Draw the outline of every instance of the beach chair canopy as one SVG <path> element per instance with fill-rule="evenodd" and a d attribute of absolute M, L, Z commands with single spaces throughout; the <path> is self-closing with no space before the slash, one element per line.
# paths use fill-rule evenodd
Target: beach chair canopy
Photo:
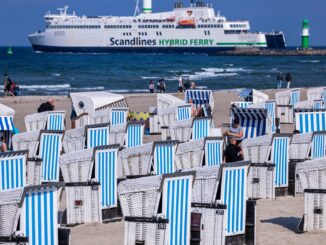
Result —
<path fill-rule="evenodd" d="M 324 109 L 296 109 L 294 110 L 295 118 L 295 129 L 299 131 L 302 133 L 314 132 L 321 131 L 326 131 L 326 110 Z"/>
<path fill-rule="evenodd" d="M 326 159 L 325 157 L 323 158 L 309 160 L 298 163 L 297 166 L 296 171 L 299 176 L 302 187 L 302 189 L 326 189 Z"/>
<path fill-rule="evenodd" d="M 240 124 L 244 131 L 244 138 L 253 138 L 259 136 L 272 133 L 271 132 L 271 124 L 270 119 L 268 116 L 267 109 L 261 108 L 231 108 L 231 122 L 232 122 L 234 118 L 238 118 L 240 120 Z"/>
<path fill-rule="evenodd" d="M 20 133 L 13 135 L 12 140 L 13 146 L 13 150 L 16 151 L 28 150 L 28 157 L 32 158 L 35 157 L 36 157 L 39 144 L 40 131 L 31 131 L 33 132 L 28 132 Z"/>
<path fill-rule="evenodd" d="M 128 107 L 124 96 L 117 94 L 104 91 L 96 91 L 92 92 L 70 93 L 70 99 L 78 117 L 85 113 L 90 114 L 96 111 L 101 110 L 106 108 L 117 107 Z"/>
<path fill-rule="evenodd" d="M 324 98 L 326 87 L 318 87 L 316 88 L 311 88 L 307 89 L 307 99 L 310 100 L 317 100 L 324 99 Z"/>
<path fill-rule="evenodd" d="M 15 110 L 5 105 L 0 103 L 0 131 L 11 131 L 14 129 L 14 125 L 13 118 L 15 114 Z"/>
<path fill-rule="evenodd" d="M 254 89 L 244 89 L 237 95 L 240 97 L 244 98 L 245 101 L 248 102 L 256 103 L 263 102 L 269 99 L 269 96 L 266 94 Z"/>
<path fill-rule="evenodd" d="M 190 169 L 198 167 L 202 167 L 203 163 L 204 153 L 205 142 L 204 138 L 199 140 L 195 140 L 190 142 L 180 143 L 177 148 L 176 157 L 176 170 L 183 170 Z"/>
<path fill-rule="evenodd" d="M 311 150 L 311 145 L 313 137 L 313 132 L 308 132 L 310 133 L 297 134 L 293 134 L 291 139 L 290 146 L 290 159 L 293 160 L 304 160 L 308 159 L 310 148 Z"/>
<path fill-rule="evenodd" d="M 186 90 L 185 97 L 185 103 L 189 103 L 189 100 L 192 99 L 192 103 L 196 105 L 197 107 L 200 106 L 209 104 L 212 110 L 214 109 L 214 99 L 212 90 L 203 90 L 195 89 L 193 90 Z"/>
<path fill-rule="evenodd" d="M 267 109 L 268 117 L 270 118 L 271 126 L 271 132 L 274 133 L 276 132 L 276 125 L 275 121 L 276 115 L 276 110 L 277 106 L 276 101 L 272 100 L 263 102 L 255 103 L 248 105 L 248 108 L 263 108 Z"/>
<path fill-rule="evenodd" d="M 161 93 L 157 94 L 157 113 L 160 114 L 162 109 L 166 109 L 172 107 L 172 106 L 175 107 L 179 105 L 183 105 L 185 104 L 184 101 L 172 95 L 168 94 L 159 94 Z"/>
<path fill-rule="evenodd" d="M 282 91 L 275 93 L 275 96 L 278 107 L 280 105 L 286 105 L 286 106 L 290 105 L 294 106 L 296 103 L 300 101 L 300 89 L 292 89 L 288 90 Z"/>
<path fill-rule="evenodd" d="M 266 163 L 270 155 L 271 147 L 272 145 L 273 135 L 263 135 L 265 136 L 261 136 L 253 138 L 248 138 L 243 140 L 242 143 L 243 154 L 244 156 L 244 160 L 249 161 L 253 163 L 259 163 L 263 164 Z"/>

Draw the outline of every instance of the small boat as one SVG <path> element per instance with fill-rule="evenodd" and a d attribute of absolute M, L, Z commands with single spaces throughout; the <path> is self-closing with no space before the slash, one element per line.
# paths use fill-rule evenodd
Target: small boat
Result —
<path fill-rule="evenodd" d="M 181 20 L 178 22 L 179 26 L 186 27 L 195 27 L 195 23 L 196 24 L 194 19 L 187 19 L 185 20 Z"/>
<path fill-rule="evenodd" d="M 13 53 L 12 48 L 10 46 L 7 51 L 8 56 L 9 55 L 12 55 Z"/>

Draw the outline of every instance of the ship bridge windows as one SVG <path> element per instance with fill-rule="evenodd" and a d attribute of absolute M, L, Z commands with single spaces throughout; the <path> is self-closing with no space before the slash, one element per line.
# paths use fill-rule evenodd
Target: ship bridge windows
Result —
<path fill-rule="evenodd" d="M 247 27 L 246 24 L 230 24 L 230 28 L 246 28 Z"/>

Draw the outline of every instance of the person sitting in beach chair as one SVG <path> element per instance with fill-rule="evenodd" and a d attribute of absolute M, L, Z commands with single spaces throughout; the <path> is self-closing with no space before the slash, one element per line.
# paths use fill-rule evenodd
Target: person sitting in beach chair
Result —
<path fill-rule="evenodd" d="M 235 162 L 243 160 L 243 153 L 241 148 L 237 145 L 237 141 L 236 137 L 231 136 L 230 138 L 229 136 L 229 141 L 230 143 L 226 148 L 224 152 L 224 162 L 226 163 Z"/>
<path fill-rule="evenodd" d="M 234 119 L 231 126 L 230 126 L 229 130 L 224 133 L 224 136 L 233 137 L 235 138 L 236 142 L 237 146 L 238 145 L 242 142 L 243 138 L 243 130 L 240 124 L 240 122 L 238 118 L 234 118 Z"/>

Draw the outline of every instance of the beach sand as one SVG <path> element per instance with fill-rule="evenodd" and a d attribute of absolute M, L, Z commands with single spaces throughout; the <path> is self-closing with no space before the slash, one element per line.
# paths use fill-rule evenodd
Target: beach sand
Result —
<path fill-rule="evenodd" d="M 324 239 L 326 239 L 326 232 L 317 232 L 300 234 L 296 234 L 295 230 L 303 214 L 303 197 L 289 197 L 281 197 L 274 200 L 259 200 L 257 203 L 257 227 L 256 232 L 257 244 L 322 244 Z M 123 244 L 124 226 L 123 221 L 105 224 L 88 224 L 76 226 L 71 228 L 72 234 L 72 245 L 78 245 L 91 244 L 95 245 L 99 244 Z M 35 113 L 39 105 L 47 100 L 47 97 L 41 96 L 24 96 L 13 98 L 0 98 L 0 102 L 11 107 L 17 111 L 14 119 L 16 127 L 20 129 L 21 132 L 25 131 L 24 120 L 25 115 Z M 215 107 L 213 113 L 215 126 L 221 127 L 222 123 L 229 123 L 229 110 L 230 102 L 239 100 L 235 92 L 214 92 Z M 125 95 L 131 111 L 148 111 L 149 106 L 156 106 L 156 94 L 132 94 L 130 95 Z M 70 101 L 67 97 L 61 96 L 54 96 L 56 103 L 56 110 L 64 110 L 67 112 L 66 116 L 67 128 L 70 128 Z M 293 131 L 293 125 L 282 125 L 281 132 L 289 132 Z M 144 141 L 160 140 L 160 136 L 146 136 Z M 275 90 L 263 91 L 270 95 L 270 99 L 274 98 Z M 301 93 L 301 100 L 306 100 L 306 91 L 303 89 Z M 181 99 L 184 95 L 179 95 Z"/>

